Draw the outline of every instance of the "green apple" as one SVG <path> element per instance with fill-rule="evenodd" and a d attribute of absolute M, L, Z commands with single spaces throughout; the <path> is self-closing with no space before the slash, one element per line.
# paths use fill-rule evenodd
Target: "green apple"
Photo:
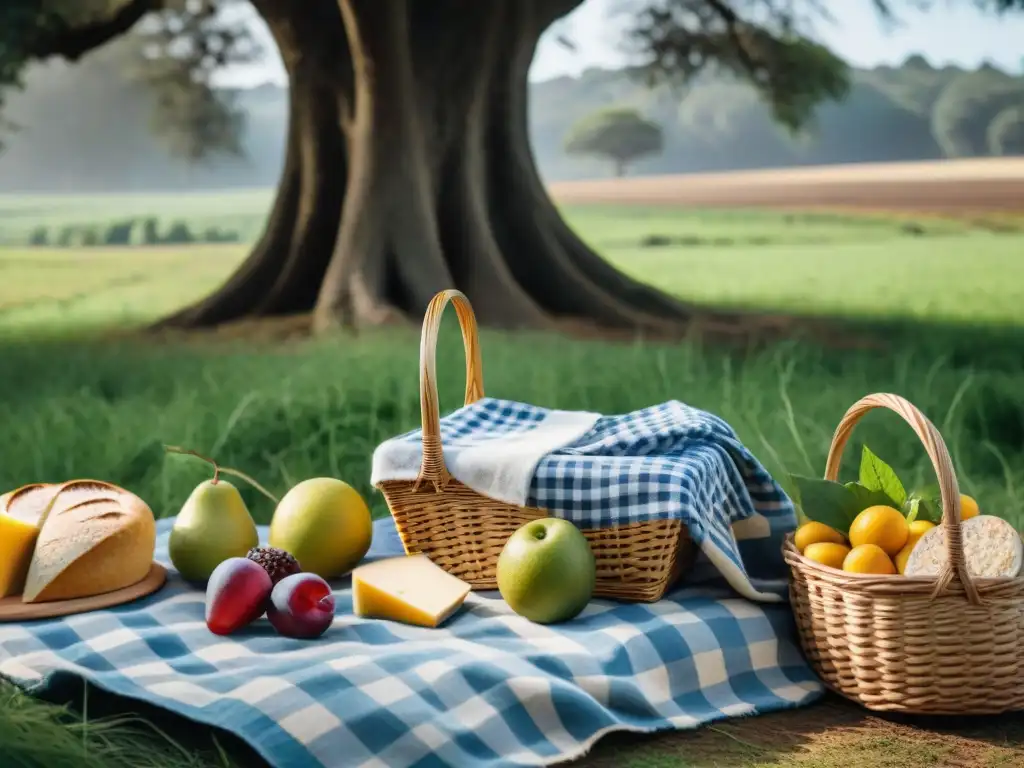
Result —
<path fill-rule="evenodd" d="M 570 620 L 580 613 L 592 597 L 596 576 L 595 558 L 585 537 L 575 525 L 566 520 L 551 517 L 539 519 L 525 524 L 509 537 L 498 558 L 497 569 L 498 588 L 505 601 L 516 613 L 536 623 L 549 624 Z"/>
<path fill-rule="evenodd" d="M 372 523 L 370 510 L 363 498 L 353 487 L 338 479 L 322 477 L 305 480 L 294 486 L 281 500 L 272 518 L 268 539 L 270 546 L 285 550 L 294 556 L 304 571 L 311 572 L 326 580 L 337 578 L 351 571 L 367 553 L 372 540 Z"/>

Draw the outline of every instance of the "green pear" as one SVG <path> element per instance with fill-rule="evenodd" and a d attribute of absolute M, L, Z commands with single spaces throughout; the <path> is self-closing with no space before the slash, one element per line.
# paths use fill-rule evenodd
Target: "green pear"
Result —
<path fill-rule="evenodd" d="M 231 557 L 245 557 L 250 549 L 260 545 L 257 528 L 237 488 L 227 481 L 216 477 L 198 485 L 186 501 L 176 519 L 169 538 L 169 553 L 172 563 L 186 581 L 205 582 L 220 563 Z"/>

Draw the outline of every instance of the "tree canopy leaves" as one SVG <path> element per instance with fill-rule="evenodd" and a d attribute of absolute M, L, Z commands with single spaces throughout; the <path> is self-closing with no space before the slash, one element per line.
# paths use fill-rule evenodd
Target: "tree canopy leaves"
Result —
<path fill-rule="evenodd" d="M 989 125 L 987 132 L 987 141 L 990 153 L 997 155 L 1024 155 L 1024 104 L 1005 109 L 998 114 Z"/>
<path fill-rule="evenodd" d="M 935 103 L 932 114 L 932 133 L 948 157 L 968 157 L 986 155 L 990 150 L 989 129 L 996 117 L 1005 110 L 1024 105 L 1024 83 L 992 68 L 983 68 L 975 72 L 962 74 L 951 82 L 941 93 Z"/>
<path fill-rule="evenodd" d="M 811 117 L 815 106 L 824 99 L 840 100 L 847 94 L 849 83 L 846 65 L 826 48 L 800 30 L 800 17 L 791 8 L 813 6 L 813 3 L 779 5 L 738 0 L 663 0 L 648 5 L 637 16 L 628 36 L 634 50 L 641 58 L 641 70 L 651 82 L 662 81 L 684 86 L 706 72 L 725 73 L 752 84 L 761 97 L 770 105 L 775 119 L 794 131 L 804 126 Z"/>
<path fill-rule="evenodd" d="M 0 111 L 5 91 L 21 86 L 25 68 L 32 63 L 56 57 L 75 61 L 112 40 L 127 36 L 136 54 L 125 77 L 146 82 L 153 94 L 152 124 L 157 134 L 166 140 L 172 153 L 194 162 L 216 152 L 238 153 L 243 116 L 235 107 L 230 92 L 212 87 L 214 74 L 228 65 L 252 61 L 260 55 L 248 26 L 226 17 L 224 11 L 240 0 L 4 0 L 0 7 Z"/>
<path fill-rule="evenodd" d="M 250 7 L 248 0 L 4 0 L 0 5 L 0 129 L 5 91 L 20 85 L 26 66 L 55 56 L 74 61 L 113 39 L 130 34 L 139 52 L 137 72 L 132 74 L 154 88 L 153 125 L 175 153 L 193 162 L 215 151 L 237 152 L 243 118 L 227 91 L 210 87 L 214 73 L 228 65 L 251 61 L 260 54 L 242 17 L 230 12 L 234 5 Z M 810 123 L 819 102 L 845 98 L 850 86 L 846 65 L 815 39 L 816 25 L 831 18 L 822 0 L 794 0 L 782 4 L 773 0 L 635 0 L 631 5 L 636 12 L 627 38 L 642 61 L 640 71 L 653 81 L 662 80 L 684 85 L 708 71 L 724 72 L 753 85 L 778 122 L 794 131 Z M 869 3 L 886 19 L 897 18 L 901 7 L 938 8 L 940 0 L 861 0 Z M 960 0 L 987 12 L 1024 11 L 1024 0 Z M 535 0 L 540 4 L 550 3 L 562 13 L 578 3 L 561 0 Z"/>

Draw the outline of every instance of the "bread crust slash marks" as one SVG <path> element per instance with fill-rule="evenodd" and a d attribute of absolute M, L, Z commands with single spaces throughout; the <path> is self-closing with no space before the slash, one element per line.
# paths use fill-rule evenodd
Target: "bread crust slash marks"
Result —
<path fill-rule="evenodd" d="M 26 580 L 22 599 L 25 603 L 70 599 L 101 594 L 130 586 L 146 577 L 151 567 L 155 546 L 155 520 L 152 511 L 140 498 L 124 489 L 106 482 L 93 480 L 74 480 L 60 485 L 40 517 L 40 531 Z"/>

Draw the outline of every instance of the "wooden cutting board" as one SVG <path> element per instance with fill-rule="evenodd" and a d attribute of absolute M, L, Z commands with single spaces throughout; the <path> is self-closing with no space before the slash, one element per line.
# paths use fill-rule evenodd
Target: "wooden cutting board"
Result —
<path fill-rule="evenodd" d="M 152 594 L 164 586 L 167 576 L 166 568 L 154 562 L 147 576 L 141 581 L 133 585 L 111 592 L 98 595 L 68 600 L 34 603 L 23 603 L 20 596 L 14 596 L 0 600 L 0 623 L 52 618 L 118 606 Z"/>

